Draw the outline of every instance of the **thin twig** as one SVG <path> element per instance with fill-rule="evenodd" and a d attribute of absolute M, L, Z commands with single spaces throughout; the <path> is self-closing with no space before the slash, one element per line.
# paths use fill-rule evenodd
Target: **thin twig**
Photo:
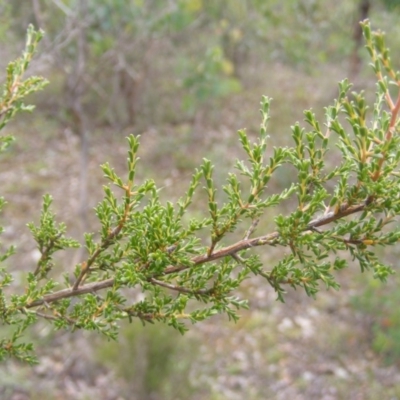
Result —
<path fill-rule="evenodd" d="M 41 252 L 41 256 L 38 262 L 37 267 L 34 272 L 34 274 L 36 277 L 39 273 L 41 269 L 41 263 L 47 259 L 48 261 L 49 259 L 49 253 L 55 245 L 56 242 L 62 235 L 61 231 L 60 233 L 55 236 L 50 242 L 48 246 L 42 251 Z"/>
<path fill-rule="evenodd" d="M 149 281 L 150 282 L 159 286 L 160 286 L 176 291 L 183 293 L 187 293 L 197 295 L 206 295 L 212 293 L 212 289 L 204 289 L 194 290 L 188 289 L 184 287 L 179 286 L 170 284 L 156 279 L 154 278 L 150 278 Z"/>
<path fill-rule="evenodd" d="M 91 266 L 102 251 L 103 251 L 110 245 L 112 241 L 121 231 L 125 221 L 125 219 L 120 222 L 118 226 L 114 229 L 92 255 L 87 262 L 82 263 L 81 271 L 72 288 L 72 290 L 77 291 L 78 288 L 86 274 L 89 272 Z"/>
<path fill-rule="evenodd" d="M 234 253 L 232 254 L 231 255 L 233 259 L 234 257 L 235 261 L 236 261 L 240 264 L 245 265 L 245 260 L 239 255 L 235 253 Z"/>
<path fill-rule="evenodd" d="M 259 218 L 253 220 L 251 225 L 247 231 L 244 237 L 244 240 L 250 239 L 249 238 L 255 230 L 259 222 Z"/>

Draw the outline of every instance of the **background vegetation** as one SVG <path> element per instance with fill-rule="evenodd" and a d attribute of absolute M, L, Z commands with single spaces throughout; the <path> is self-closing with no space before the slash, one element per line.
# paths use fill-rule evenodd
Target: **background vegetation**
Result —
<path fill-rule="evenodd" d="M 19 243 L 19 252 L 12 260 L 22 277 L 38 259 L 35 245 L 25 225 L 30 220 L 37 222 L 43 193 L 53 193 L 55 213 L 68 224 L 69 234 L 78 240 L 83 230 L 97 230 L 91 210 L 100 199 L 103 180 L 99 165 L 107 161 L 124 172 L 126 146 L 124 137 L 130 132 L 141 135 L 142 179 L 152 176 L 162 188 L 161 197 L 174 200 L 183 194 L 194 167 L 206 156 L 217 166 L 215 180 L 221 184 L 241 150 L 235 132 L 244 126 L 254 138 L 259 126 L 259 102 L 262 94 L 272 97 L 271 144 L 284 145 L 290 138 L 290 125 L 303 120 L 303 109 L 312 108 L 318 116 L 337 94 L 337 82 L 347 76 L 373 99 L 375 81 L 358 34 L 358 21 L 367 16 L 386 33 L 389 48 L 400 48 L 397 1 L 335 1 L 321 0 L 285 1 L 231 0 L 223 2 L 201 0 L 145 1 L 90 0 L 86 1 L 33 0 L 25 2 L 0 2 L 0 36 L 1 44 L 0 71 L 5 71 L 6 63 L 20 53 L 29 22 L 47 31 L 31 73 L 44 75 L 51 84 L 29 101 L 38 106 L 34 114 L 22 116 L 6 129 L 19 139 L 1 159 L 2 193 L 9 203 L 1 217 L 6 228 L 5 243 Z M 247 280 L 241 290 L 251 299 L 250 309 L 236 325 L 217 317 L 201 324 L 182 338 L 165 326 L 144 327 L 135 323 L 125 326 L 118 344 L 82 333 L 54 333 L 45 322 L 31 333 L 40 350 L 41 364 L 30 369 L 11 362 L 1 365 L 0 396 L 6 399 L 28 398 L 181 399 L 274 399 L 351 399 L 400 398 L 399 344 L 400 316 L 397 309 L 398 277 L 383 285 L 352 268 L 340 274 L 341 291 L 321 293 L 316 301 L 306 298 L 303 293 L 289 292 L 284 305 L 275 303 L 275 293 L 258 279 Z M 280 174 L 271 187 L 278 191 L 287 186 L 292 177 Z M 396 266 L 400 250 L 381 255 Z M 278 255 L 268 248 L 263 255 L 266 263 L 274 261 Z M 272 228 L 272 217 L 260 221 L 259 230 Z M 392 51 L 393 65 L 400 65 L 399 52 Z M 73 266 L 79 258 L 58 260 Z M 287 211 L 286 204 L 273 215 Z"/>

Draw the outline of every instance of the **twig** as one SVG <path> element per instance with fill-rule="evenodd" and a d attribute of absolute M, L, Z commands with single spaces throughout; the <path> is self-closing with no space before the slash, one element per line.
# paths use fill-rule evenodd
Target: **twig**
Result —
<path fill-rule="evenodd" d="M 249 238 L 255 230 L 259 222 L 259 218 L 258 218 L 254 220 L 253 220 L 251 225 L 247 231 L 244 237 L 244 240 L 250 239 Z"/>
<path fill-rule="evenodd" d="M 85 276 L 89 271 L 91 266 L 102 251 L 106 249 L 110 245 L 112 241 L 121 231 L 125 221 L 124 218 L 119 224 L 108 236 L 92 255 L 87 262 L 82 263 L 81 271 L 72 288 L 72 290 L 77 291 L 80 284 Z"/>
<path fill-rule="evenodd" d="M 206 295 L 212 293 L 212 289 L 207 289 L 191 290 L 184 287 L 179 286 L 170 284 L 156 279 L 154 278 L 150 278 L 149 281 L 150 282 L 159 286 L 160 286 L 176 291 L 183 293 L 186 293 L 198 295 Z"/>
<path fill-rule="evenodd" d="M 38 264 L 34 272 L 34 274 L 36 277 L 39 273 L 41 269 L 41 263 L 47 259 L 48 261 L 49 259 L 49 253 L 55 245 L 56 241 L 62 236 L 62 233 L 59 233 L 52 239 L 47 247 L 42 251 L 41 252 L 41 256 L 38 262 Z"/>

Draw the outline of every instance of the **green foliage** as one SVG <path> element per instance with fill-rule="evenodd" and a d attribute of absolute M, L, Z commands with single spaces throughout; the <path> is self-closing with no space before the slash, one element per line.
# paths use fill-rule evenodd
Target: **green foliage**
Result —
<path fill-rule="evenodd" d="M 247 306 L 247 301 L 236 296 L 239 285 L 252 274 L 264 277 L 276 292 L 279 300 L 284 301 L 285 287 L 303 288 L 307 295 L 314 297 L 322 285 L 328 288 L 340 288 L 332 272 L 346 268 L 350 258 L 361 266 L 361 271 L 372 270 L 376 278 L 385 281 L 394 271 L 380 260 L 373 247 L 395 245 L 400 239 L 400 228 L 394 223 L 400 214 L 399 183 L 400 140 L 398 120 L 400 97 L 392 98 L 388 85 L 394 85 L 400 93 L 400 74 L 393 70 L 382 32 L 372 32 L 367 21 L 362 24 L 377 81 L 377 93 L 374 105 L 367 105 L 363 92 L 349 94 L 350 84 L 345 80 L 339 84 L 339 94 L 333 105 L 325 109 L 326 119 L 323 126 L 310 109 L 304 112 L 307 129 L 297 124 L 292 127 L 293 148 L 273 148 L 270 158 L 265 156 L 268 146 L 267 124 L 269 117 L 270 99 L 262 97 L 260 135 L 252 144 L 245 130 L 239 131 L 239 140 L 248 160 L 237 160 L 236 171 L 228 175 L 221 197 L 214 179 L 214 166 L 207 158 L 193 176 L 186 194 L 175 204 L 161 201 L 154 180 L 136 181 L 139 137 L 128 136 L 127 174 L 123 179 L 106 163 L 101 167 L 109 183 L 104 188 L 104 198 L 94 210 L 102 227 L 98 234 L 85 234 L 86 257 L 71 273 L 65 271 L 63 283 L 50 276 L 55 252 L 79 246 L 77 242 L 65 236 L 65 225 L 56 223 L 51 208 L 51 196 L 45 196 L 39 226 L 28 224 L 41 254 L 34 272 L 27 275 L 25 293 L 10 295 L 7 291 L 13 277 L 2 268 L 0 316 L 3 325 L 12 325 L 14 333 L 0 342 L 0 360 L 12 356 L 28 362 L 35 362 L 31 345 L 20 341 L 25 330 L 42 317 L 57 328 L 94 330 L 115 340 L 121 320 L 139 319 L 143 324 L 162 322 L 184 333 L 190 323 L 196 323 L 217 314 L 225 314 L 235 322 L 238 318 L 238 310 Z M 29 27 L 26 52 L 20 60 L 10 64 L 0 111 L 5 125 L 17 112 L 28 109 L 21 101 L 24 96 L 43 87 L 44 81 L 40 78 L 21 80 L 41 35 Z M 275 231 L 253 238 L 259 220 L 266 210 L 284 201 L 291 203 L 292 213 L 275 216 Z M 289 168 L 293 177 L 292 185 L 280 193 L 270 193 L 268 186 L 278 168 Z M 282 256 L 275 266 L 264 266 L 260 257 L 251 250 L 259 246 L 276 246 L 282 249 Z M 201 184 L 206 195 L 207 218 L 191 218 L 188 209 Z M 243 239 L 232 244 L 229 233 L 242 231 Z M 337 160 L 335 168 L 327 167 L 330 156 Z M 126 294 L 130 291 L 141 294 L 139 301 Z M 3 255 L 4 260 L 12 254 L 12 248 Z"/>
<path fill-rule="evenodd" d="M 400 299 L 400 293 L 397 288 L 398 282 L 397 277 L 393 282 L 396 287 L 382 287 L 375 281 L 370 281 L 366 282 L 366 287 L 364 291 L 358 295 L 352 297 L 351 302 L 353 308 L 363 313 L 367 318 L 366 319 L 369 323 L 367 327 L 372 349 L 382 357 L 386 364 L 393 364 L 398 363 L 400 352 L 400 312 L 398 306 Z"/>
<path fill-rule="evenodd" d="M 32 76 L 24 80 L 24 76 L 30 63 L 37 46 L 43 35 L 43 31 L 35 31 L 32 25 L 28 28 L 27 35 L 26 47 L 22 56 L 16 60 L 8 64 L 7 71 L 6 82 L 1 86 L 0 107 L 0 130 L 4 128 L 9 121 L 14 117 L 17 112 L 22 111 L 32 111 L 35 106 L 23 104 L 23 99 L 29 94 L 42 89 L 48 82 L 41 77 Z M 0 137 L 0 151 L 4 151 L 9 146 L 13 139 L 10 135 Z"/>
<path fill-rule="evenodd" d="M 17 343 L 26 329 L 36 321 L 36 314 L 23 309 L 19 306 L 26 304 L 32 298 L 41 298 L 46 294 L 50 293 L 54 287 L 52 281 L 46 282 L 43 288 L 38 288 L 32 274 L 28 275 L 28 285 L 31 291 L 27 295 L 13 296 L 7 301 L 4 291 L 13 281 L 11 274 L 7 272 L 4 266 L 0 266 L 0 319 L 3 325 L 10 325 L 16 327 L 11 337 L 0 340 L 0 361 L 10 356 L 31 363 L 37 361 L 31 354 L 33 347 L 31 343 Z M 8 63 L 6 81 L 1 87 L 0 106 L 0 130 L 4 128 L 19 111 L 32 111 L 34 107 L 23 103 L 23 99 L 29 94 L 42 89 L 48 83 L 41 77 L 32 76 L 24 80 L 24 75 L 28 68 L 33 55 L 39 42 L 42 38 L 43 32 L 34 30 L 33 26 L 29 26 L 27 33 L 26 47 L 22 56 L 13 62 Z M 0 152 L 4 152 L 15 139 L 10 135 L 0 136 Z M 3 264 L 15 251 L 13 245 L 0 256 L 0 260 Z M 5 200 L 0 197 L 0 210 L 5 206 Z M 0 232 L 4 231 L 2 226 Z"/>
<path fill-rule="evenodd" d="M 240 81 L 233 76 L 234 68 L 233 64 L 229 61 L 223 53 L 223 49 L 219 46 L 208 49 L 203 60 L 197 66 L 190 62 L 185 67 L 185 77 L 183 81 L 183 87 L 188 90 L 183 102 L 185 109 L 190 110 L 197 109 L 199 104 L 221 97 L 223 98 L 229 95 L 240 91 L 241 87 Z"/>
<path fill-rule="evenodd" d="M 48 274 L 53 267 L 52 256 L 56 251 L 58 251 L 70 248 L 76 248 L 81 247 L 77 241 L 65 237 L 66 226 L 62 223 L 57 225 L 55 222 L 55 216 L 50 209 L 52 199 L 50 195 L 45 195 L 43 201 L 43 209 L 40 220 L 40 224 L 37 228 L 32 222 L 27 225 L 31 232 L 33 237 L 37 244 L 41 255 L 34 273 L 37 280 L 45 279 L 48 278 Z"/>
<path fill-rule="evenodd" d="M 383 2 L 387 8 L 391 11 L 396 10 L 394 11 L 398 11 L 400 6 L 400 1 L 398 0 L 383 0 Z"/>

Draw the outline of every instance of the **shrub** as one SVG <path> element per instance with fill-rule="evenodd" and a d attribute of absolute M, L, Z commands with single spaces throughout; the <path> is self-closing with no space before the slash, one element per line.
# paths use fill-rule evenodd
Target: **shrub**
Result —
<path fill-rule="evenodd" d="M 261 124 L 259 138 L 252 144 L 244 129 L 239 131 L 239 139 L 247 158 L 236 162 L 236 171 L 229 174 L 220 194 L 214 181 L 214 166 L 207 158 L 194 173 L 186 194 L 174 204 L 161 202 L 158 189 L 152 179 L 139 184 L 135 179 L 138 157 L 139 137 L 128 136 L 127 176 L 122 179 L 107 162 L 101 167 L 110 184 L 104 187 L 104 198 L 95 209 L 101 227 L 98 240 L 92 232 L 84 235 L 86 258 L 71 272 L 66 270 L 62 281 L 50 277 L 55 252 L 81 247 L 79 242 L 65 236 L 66 226 L 57 222 L 51 208 L 52 197 L 45 195 L 39 225 L 27 224 L 42 254 L 33 271 L 27 274 L 26 291 L 22 294 L 11 294 L 12 275 L 2 266 L 0 286 L 0 316 L 3 325 L 10 325 L 14 331 L 0 341 L 0 359 L 12 357 L 32 363 L 36 361 L 32 345 L 23 339 L 24 331 L 39 319 L 47 319 L 56 329 L 71 328 L 97 331 L 116 339 L 120 320 L 140 319 L 143 323 L 165 322 L 182 333 L 188 329 L 187 322 L 196 323 L 217 314 L 226 314 L 230 319 L 237 320 L 239 308 L 247 307 L 247 301 L 235 297 L 235 291 L 250 274 L 258 275 L 273 287 L 279 300 L 284 301 L 285 287 L 303 288 L 307 295 L 314 297 L 322 284 L 329 288 L 340 288 L 332 272 L 348 267 L 349 257 L 359 264 L 362 271 L 371 270 L 376 278 L 385 281 L 393 272 L 391 267 L 381 262 L 374 249 L 396 244 L 400 237 L 400 231 L 395 222 L 400 212 L 399 181 L 400 142 L 398 116 L 400 105 L 400 75 L 392 67 L 382 32 L 371 32 L 368 20 L 361 23 L 377 81 L 376 101 L 368 108 L 363 92 L 348 94 L 351 86 L 347 80 L 340 82 L 338 98 L 326 110 L 326 123 L 321 124 L 310 109 L 304 112 L 307 129 L 297 124 L 292 127 L 293 148 L 276 147 L 269 158 L 265 156 L 268 141 L 267 124 L 269 117 L 270 99 L 264 96 L 261 102 Z M 22 102 L 25 96 L 44 87 L 46 81 L 39 77 L 23 78 L 42 34 L 29 27 L 26 48 L 21 58 L 9 64 L 0 102 L 1 129 L 20 111 L 33 109 Z M 276 230 L 255 237 L 258 222 L 267 209 L 289 199 L 293 205 L 292 213 L 275 216 Z M 279 193 L 269 193 L 268 184 L 278 168 L 287 168 L 294 178 L 291 186 Z M 253 247 L 274 246 L 282 248 L 282 258 L 273 266 L 264 266 Z M 204 218 L 190 218 L 189 209 L 202 181 L 206 197 Z M 3 135 L 0 149 L 4 152 L 14 138 Z M 243 239 L 232 243 L 230 233 L 241 230 Z M 1 257 L 2 263 L 15 253 L 12 246 Z M 128 294 L 129 290 L 142 293 L 135 302 Z M 336 167 L 330 167 L 329 159 L 336 159 Z"/>

